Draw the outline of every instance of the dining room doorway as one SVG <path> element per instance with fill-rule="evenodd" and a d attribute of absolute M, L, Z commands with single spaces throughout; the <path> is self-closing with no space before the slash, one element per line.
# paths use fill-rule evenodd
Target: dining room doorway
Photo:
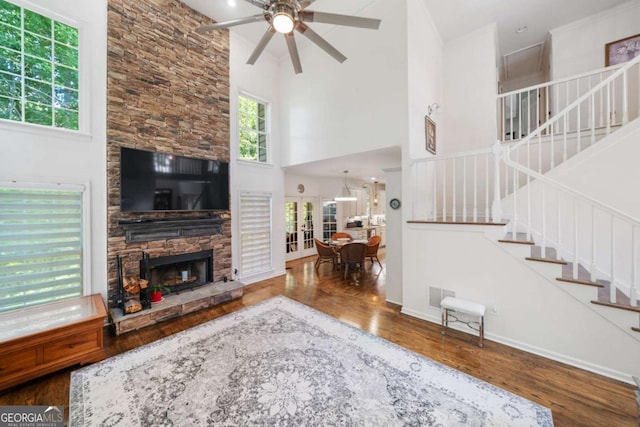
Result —
<path fill-rule="evenodd" d="M 315 199 L 309 198 L 286 198 L 285 203 L 286 261 L 302 258 L 303 257 L 315 255 L 316 251 L 314 242 L 315 232 Z"/>

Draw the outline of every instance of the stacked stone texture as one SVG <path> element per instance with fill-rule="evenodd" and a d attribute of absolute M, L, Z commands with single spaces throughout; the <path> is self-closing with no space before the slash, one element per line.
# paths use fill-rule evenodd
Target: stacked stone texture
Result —
<path fill-rule="evenodd" d="M 211 23 L 210 19 L 191 9 L 177 0 L 109 0 L 108 12 L 107 113 L 108 273 L 109 306 L 113 308 L 113 299 L 117 286 L 117 273 L 113 262 L 117 254 L 122 258 L 124 274 L 137 276 L 143 251 L 153 257 L 214 249 L 214 281 L 231 276 L 231 221 L 224 222 L 222 234 L 202 237 L 193 237 L 126 244 L 123 229 L 116 223 L 121 219 L 143 219 L 186 218 L 204 214 L 183 212 L 125 213 L 120 212 L 120 147 L 128 147 L 205 159 L 229 161 L 229 46 L 228 31 L 215 31 L 202 35 L 193 31 L 199 26 Z M 229 219 L 229 211 L 216 212 Z"/>

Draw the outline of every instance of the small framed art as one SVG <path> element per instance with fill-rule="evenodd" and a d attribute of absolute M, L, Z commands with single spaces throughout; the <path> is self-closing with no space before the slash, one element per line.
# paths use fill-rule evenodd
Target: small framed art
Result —
<path fill-rule="evenodd" d="M 617 65 L 629 61 L 639 55 L 640 55 L 640 33 L 632 36 L 605 44 L 605 66 Z"/>
<path fill-rule="evenodd" d="M 435 155 L 436 153 L 436 124 L 429 116 L 425 116 L 425 123 L 426 145 L 426 150 Z"/>

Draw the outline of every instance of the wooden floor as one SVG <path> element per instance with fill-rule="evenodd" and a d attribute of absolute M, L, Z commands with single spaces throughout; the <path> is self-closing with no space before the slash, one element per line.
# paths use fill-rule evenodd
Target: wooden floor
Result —
<path fill-rule="evenodd" d="M 385 271 L 368 263 L 356 284 L 357 274 L 344 281 L 340 272 L 333 271 L 330 264 L 322 264 L 318 272 L 314 271 L 314 257 L 288 263 L 287 275 L 247 286 L 243 298 L 118 337 L 107 332 L 105 341 L 107 355 L 112 356 L 140 346 L 277 295 L 284 295 L 430 358 L 541 404 L 552 409 L 555 426 L 637 426 L 636 409 L 632 386 L 486 340 L 482 349 L 476 345 L 476 336 L 454 331 L 444 338 L 437 325 L 401 314 L 399 306 L 385 302 Z M 0 405 L 64 405 L 68 411 L 69 397 L 69 380 L 72 368 L 41 378 L 0 394 Z"/>

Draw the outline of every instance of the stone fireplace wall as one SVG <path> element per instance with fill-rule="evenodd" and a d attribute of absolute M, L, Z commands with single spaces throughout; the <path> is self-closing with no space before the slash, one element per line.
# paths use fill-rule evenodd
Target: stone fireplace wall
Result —
<path fill-rule="evenodd" d="M 177 0 L 109 0 L 108 8 L 107 113 L 107 156 L 109 307 L 113 306 L 113 297 L 117 287 L 117 275 L 114 263 L 117 254 L 122 258 L 125 275 L 137 275 L 143 251 L 153 257 L 214 249 L 214 281 L 231 277 L 231 221 L 223 222 L 221 234 L 133 243 L 125 243 L 124 230 L 117 224 L 120 219 L 154 219 L 202 217 L 204 213 L 121 213 L 120 208 L 120 146 L 173 153 L 190 157 L 229 161 L 229 40 L 227 31 L 217 31 L 202 35 L 193 32 L 198 26 L 211 23 L 210 19 L 194 11 Z M 226 218 L 231 218 L 228 211 L 216 212 Z"/>

